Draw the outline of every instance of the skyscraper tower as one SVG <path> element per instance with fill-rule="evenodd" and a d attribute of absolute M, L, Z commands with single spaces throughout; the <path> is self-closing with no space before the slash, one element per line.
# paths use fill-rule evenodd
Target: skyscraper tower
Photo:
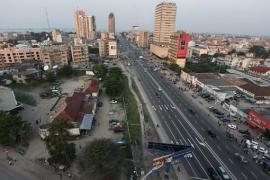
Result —
<path fill-rule="evenodd" d="M 154 31 L 154 35 L 153 39 L 154 43 L 163 44 L 165 45 L 169 43 L 171 34 L 175 31 L 176 13 L 176 11 L 177 7 L 175 3 L 171 2 L 163 2 L 159 4 L 158 4 L 155 9 L 155 18 Z"/>
<path fill-rule="evenodd" d="M 113 13 L 111 13 L 109 14 L 108 23 L 108 32 L 111 33 L 115 34 L 115 18 Z"/>
<path fill-rule="evenodd" d="M 82 38 L 87 38 L 89 40 L 94 40 L 95 38 L 96 25 L 95 24 L 95 17 L 93 16 L 87 16 L 84 11 L 78 10 L 75 12 L 76 28 L 76 33 L 77 37 Z"/>
<path fill-rule="evenodd" d="M 81 10 L 77 10 L 76 12 L 75 10 L 75 19 L 76 29 L 76 33 L 77 37 L 85 37 L 84 24 L 84 20 L 85 12 Z"/>

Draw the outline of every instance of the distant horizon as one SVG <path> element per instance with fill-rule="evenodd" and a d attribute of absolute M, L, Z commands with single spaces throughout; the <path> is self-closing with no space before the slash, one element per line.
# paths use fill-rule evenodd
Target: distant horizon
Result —
<path fill-rule="evenodd" d="M 49 28 L 0 28 L 0 33 L 10 32 L 19 33 L 34 32 L 38 33 L 39 32 L 51 32 L 55 29 L 58 29 L 64 32 L 71 32 L 76 33 L 76 32 L 75 28 L 50 28 L 50 31 Z M 221 35 L 226 35 L 241 36 L 258 37 L 265 37 L 270 38 L 270 35 L 259 35 L 241 34 L 237 34 L 221 32 L 194 32 L 186 31 L 189 33 L 200 34 L 204 34 Z M 131 30 L 130 28 L 129 30 L 116 32 L 118 33 L 123 32 L 127 32 Z M 95 32 L 108 32 L 106 31 L 99 30 Z M 149 31 L 145 30 L 144 31 L 150 32 L 152 33 L 154 31 Z M 178 30 L 182 30 L 180 29 L 176 29 L 176 31 Z"/>
<path fill-rule="evenodd" d="M 21 1 L 15 0 L 10 0 L 1 3 L 0 12 L 0 29 L 10 30 L 19 29 L 43 29 L 47 27 L 57 27 L 60 29 L 75 29 L 75 21 L 74 12 L 78 9 L 85 11 L 87 15 L 94 15 L 96 18 L 96 23 L 98 31 L 107 31 L 108 27 L 108 17 L 109 13 L 113 12 L 115 16 L 117 33 L 118 32 L 131 30 L 132 25 L 139 25 L 142 30 L 147 30 L 152 32 L 154 27 L 154 20 L 155 6 L 164 0 L 153 0 L 149 1 L 135 0 L 116 0 L 112 1 L 108 0 L 91 1 L 79 0 L 72 0 L 68 1 L 64 0 L 25 0 Z M 172 0 L 177 4 L 176 29 L 181 29 L 188 32 L 208 32 L 211 34 L 230 34 L 256 36 L 270 36 L 270 24 L 268 22 L 270 18 L 270 13 L 268 9 L 270 2 L 269 0 L 217 0 Z M 12 14 L 10 9 L 12 6 Z M 48 17 L 49 22 L 46 21 Z"/>

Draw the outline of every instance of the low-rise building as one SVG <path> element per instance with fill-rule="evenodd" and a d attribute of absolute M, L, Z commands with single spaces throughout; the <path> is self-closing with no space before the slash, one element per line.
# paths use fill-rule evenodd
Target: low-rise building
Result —
<path fill-rule="evenodd" d="M 250 73 L 257 76 L 265 77 L 270 76 L 270 67 L 262 66 L 254 66 L 249 69 L 249 73 Z"/>
<path fill-rule="evenodd" d="M 33 68 L 29 69 L 26 69 L 22 71 L 13 72 L 12 75 L 13 80 L 17 83 L 28 84 L 30 84 L 35 81 L 40 80 L 41 80 L 42 76 L 41 71 Z"/>
<path fill-rule="evenodd" d="M 155 55 L 162 59 L 164 59 L 168 57 L 168 54 L 169 48 L 170 47 L 159 44 L 155 43 L 151 43 L 153 44 L 150 44 L 150 52 Z"/>
<path fill-rule="evenodd" d="M 108 43 L 108 57 L 112 59 L 113 59 L 117 58 L 118 54 L 117 53 L 117 42 L 113 40 L 109 40 Z"/>
<path fill-rule="evenodd" d="M 247 123 L 250 127 L 255 129 L 260 132 L 266 129 L 270 129 L 270 109 L 268 108 L 269 109 L 256 110 L 252 110 L 254 109 L 249 110 L 248 113 Z"/>
<path fill-rule="evenodd" d="M 17 63 L 21 63 L 26 60 L 39 60 L 41 59 L 41 55 L 40 48 L 19 48 L 11 47 L 13 48 L 9 48 L 1 49 L 0 52 L 0 64 L 2 64 L 2 66 L 6 65 L 6 66 Z"/>
<path fill-rule="evenodd" d="M 144 48 L 148 47 L 148 32 L 147 31 L 144 31 L 140 32 L 139 36 L 138 45 L 139 47 L 143 47 Z"/>
<path fill-rule="evenodd" d="M 107 54 L 107 47 L 106 49 L 107 45 L 107 40 L 105 39 L 100 39 L 98 40 L 99 48 L 99 56 L 101 57 L 105 57 Z"/>
<path fill-rule="evenodd" d="M 72 62 L 73 65 L 86 64 L 89 62 L 89 57 L 88 46 L 86 45 L 82 45 L 78 46 L 71 46 L 71 50 Z"/>
<path fill-rule="evenodd" d="M 61 31 L 58 29 L 56 29 L 52 31 L 52 40 L 55 42 L 62 43 L 62 38 Z"/>
<path fill-rule="evenodd" d="M 70 58 L 69 55 L 69 51 L 68 47 L 64 46 L 45 46 L 41 48 L 41 59 L 44 65 L 49 65 L 47 66 L 52 67 L 56 65 L 58 66 L 62 66 L 68 64 Z"/>

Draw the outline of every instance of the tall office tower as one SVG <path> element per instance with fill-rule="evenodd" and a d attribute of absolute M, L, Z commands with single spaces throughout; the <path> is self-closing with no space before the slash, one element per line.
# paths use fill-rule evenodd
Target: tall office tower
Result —
<path fill-rule="evenodd" d="M 169 43 L 171 34 L 175 31 L 176 13 L 176 11 L 177 7 L 175 3 L 171 2 L 163 2 L 159 4 L 158 4 L 155 9 L 155 18 L 154 33 L 154 37 L 153 39 L 154 43 L 165 45 Z"/>
<path fill-rule="evenodd" d="M 115 34 L 115 18 L 113 13 L 111 13 L 109 14 L 108 23 L 108 29 L 109 33 L 111 33 Z"/>
<path fill-rule="evenodd" d="M 75 15 L 76 33 L 77 37 L 81 37 L 79 38 L 85 37 L 85 31 L 83 30 L 85 30 L 84 26 L 85 28 L 84 22 L 85 12 L 81 10 L 77 10 L 76 12 L 75 10 Z"/>
<path fill-rule="evenodd" d="M 94 40 L 95 38 L 96 27 L 95 22 L 95 17 L 93 16 L 86 16 L 86 28 L 85 26 L 86 30 L 86 38 L 89 40 Z"/>

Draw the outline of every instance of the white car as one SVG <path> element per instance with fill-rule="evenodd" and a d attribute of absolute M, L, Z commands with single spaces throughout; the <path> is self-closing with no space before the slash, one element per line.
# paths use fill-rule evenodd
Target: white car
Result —
<path fill-rule="evenodd" d="M 268 150 L 264 149 L 266 148 L 260 147 L 259 147 L 258 151 L 264 154 L 268 154 Z"/>
<path fill-rule="evenodd" d="M 227 126 L 232 129 L 237 129 L 237 126 L 234 124 L 228 124 Z"/>
<path fill-rule="evenodd" d="M 114 100 L 111 100 L 110 103 L 113 104 L 117 104 L 118 102 Z"/>

